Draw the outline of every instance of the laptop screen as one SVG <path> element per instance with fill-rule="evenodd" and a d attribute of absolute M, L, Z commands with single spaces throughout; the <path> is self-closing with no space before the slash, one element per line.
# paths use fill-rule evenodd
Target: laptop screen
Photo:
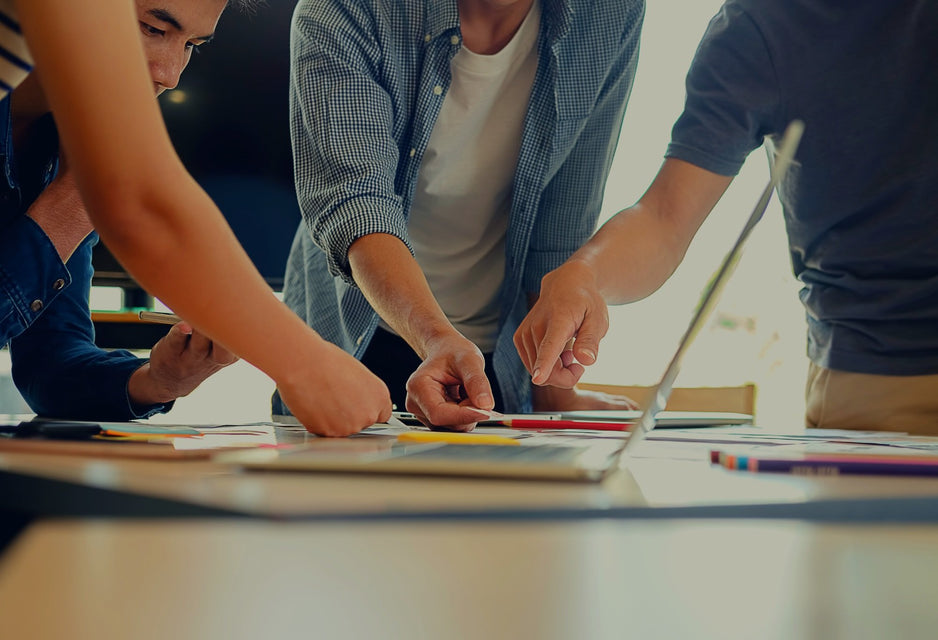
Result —
<path fill-rule="evenodd" d="M 630 436 L 619 452 L 620 456 L 640 443 L 654 427 L 657 415 L 664 409 L 680 369 L 683 358 L 691 344 L 703 327 L 709 315 L 715 307 L 726 284 L 737 266 L 744 246 L 755 226 L 762 218 L 777 185 L 786 172 L 792 161 L 805 126 L 798 119 L 789 124 L 776 151 L 773 162 L 770 155 L 770 178 L 767 184 L 735 243 L 722 262 L 716 275 L 706 288 L 692 319 L 659 383 L 654 388 L 640 418 L 632 428 Z"/>

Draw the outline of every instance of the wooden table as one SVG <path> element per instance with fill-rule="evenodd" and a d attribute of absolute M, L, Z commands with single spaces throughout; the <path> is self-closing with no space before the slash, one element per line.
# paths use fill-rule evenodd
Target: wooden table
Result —
<path fill-rule="evenodd" d="M 775 474 L 751 474 L 714 467 L 703 461 L 638 458 L 599 484 L 527 481 L 272 472 L 247 472 L 206 461 L 167 461 L 110 459 L 0 452 L 0 508 L 28 511 L 40 516 L 129 516 L 244 515 L 283 519 L 359 519 L 463 517 L 552 519 L 594 517 L 792 517 L 812 520 L 938 522 L 938 479 L 864 476 L 804 477 Z"/>
<path fill-rule="evenodd" d="M 809 477 L 731 472 L 696 460 L 636 458 L 600 484 L 327 474 L 246 472 L 208 461 L 107 459 L 6 451 L 0 454 L 0 508 L 31 512 L 34 520 L 0 557 L 0 638 L 273 638 L 303 636 L 331 638 L 829 638 L 934 637 L 938 616 L 930 595 L 938 567 L 938 479 L 859 476 Z"/>
<path fill-rule="evenodd" d="M 7 638 L 99 640 L 167 638 L 236 639 L 309 637 L 322 638 L 536 638 L 540 640 L 624 638 L 741 638 L 778 639 L 933 638 L 938 628 L 938 609 L 932 600 L 938 567 L 938 527 L 839 526 L 777 521 L 590 521 L 555 523 L 488 523 L 476 522 L 319 524 L 246 521 L 122 521 L 41 522 L 21 537 L 0 563 L 0 636 Z"/>

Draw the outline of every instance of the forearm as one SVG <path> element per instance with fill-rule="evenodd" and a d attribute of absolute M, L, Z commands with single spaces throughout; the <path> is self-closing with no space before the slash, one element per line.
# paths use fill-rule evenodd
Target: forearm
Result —
<path fill-rule="evenodd" d="M 386 234 L 371 234 L 358 239 L 351 246 L 348 254 L 353 277 L 368 301 L 377 312 L 415 351 L 422 358 L 426 358 L 434 341 L 457 333 L 436 301 L 418 264 L 404 244 L 397 237 Z"/>
<path fill-rule="evenodd" d="M 642 299 L 655 291 L 669 278 L 683 257 L 687 244 L 676 238 L 658 216 L 644 208 L 641 203 L 619 213 L 599 229 L 593 238 L 572 256 L 564 268 L 575 271 L 578 277 L 592 283 L 608 305 L 622 304 Z"/>
<path fill-rule="evenodd" d="M 564 264 L 542 278 L 539 300 L 515 333 L 514 342 L 535 383 L 572 387 L 583 373 L 581 363 L 592 364 L 596 360 L 600 341 L 608 329 L 608 305 L 625 303 L 643 298 L 658 288 L 674 271 L 682 259 L 692 238 L 731 180 L 676 160 L 667 160 L 639 204 L 619 212 Z M 572 351 L 576 362 L 565 362 L 560 358 L 571 338 L 576 338 Z"/>
<path fill-rule="evenodd" d="M 144 417 L 156 412 L 168 410 L 168 406 L 150 402 L 138 412 L 132 405 L 127 390 L 128 378 L 145 362 L 125 351 L 106 351 L 98 349 L 89 341 L 81 349 L 55 353 L 53 359 L 38 359 L 37 349 L 48 354 L 48 346 L 37 345 L 30 338 L 31 330 L 11 342 L 14 381 L 30 408 L 39 415 L 72 419 L 121 421 Z"/>
<path fill-rule="evenodd" d="M 102 231 L 102 236 L 109 247 L 137 281 L 200 331 L 244 358 L 278 381 L 289 378 L 303 360 L 315 359 L 315 333 L 273 295 L 210 200 L 186 174 L 180 173 L 172 184 L 179 185 L 169 195 L 155 194 L 153 209 L 139 215 L 140 224 L 135 224 L 131 233 L 125 233 L 122 225 L 117 235 Z M 139 202 L 149 199 L 136 197 L 127 200 Z"/>
<path fill-rule="evenodd" d="M 377 233 L 360 237 L 350 247 L 348 257 L 353 277 L 368 301 L 379 314 L 414 350 L 423 361 L 407 382 L 407 410 L 413 412 L 424 424 L 443 425 L 458 429 L 469 429 L 481 418 L 477 408 L 488 410 L 494 408 L 494 398 L 484 370 L 484 358 L 479 348 L 456 330 L 449 321 L 436 301 L 420 267 L 404 243 L 396 236 Z"/>
<path fill-rule="evenodd" d="M 599 229 L 592 239 L 573 255 L 564 268 L 591 282 L 607 304 L 622 304 L 644 298 L 659 288 L 670 276 L 681 262 L 694 235 L 731 182 L 732 178 L 715 174 L 678 160 L 668 159 L 664 164 L 650 187 L 637 204 L 618 213 Z"/>

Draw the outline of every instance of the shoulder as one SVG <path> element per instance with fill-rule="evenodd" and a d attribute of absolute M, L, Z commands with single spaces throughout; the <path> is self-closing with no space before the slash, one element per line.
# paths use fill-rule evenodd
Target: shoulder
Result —
<path fill-rule="evenodd" d="M 615 2 L 596 2 L 580 0 L 570 0 L 563 4 L 566 11 L 572 16 L 571 20 L 574 31 L 578 33 L 585 29 L 596 30 L 603 32 L 615 32 L 624 33 L 635 26 L 640 26 L 645 14 L 645 0 L 622 0 Z M 557 0 L 542 0 L 545 14 L 551 14 L 551 7 Z"/>
<path fill-rule="evenodd" d="M 610 68 L 631 67 L 637 59 L 641 29 L 645 8 L 644 0 L 621 0 L 613 2 L 594 2 L 587 0 L 542 0 L 542 29 L 560 61 L 559 68 L 561 75 L 573 74 L 585 81 L 594 76 L 601 82 L 607 75 Z"/>
<path fill-rule="evenodd" d="M 728 0 L 712 18 L 700 44 L 705 45 L 710 42 L 717 41 L 726 46 L 751 46 L 754 42 L 764 43 L 765 32 L 767 25 L 788 23 L 793 6 L 785 8 L 782 3 L 768 1 L 756 2 L 749 0 Z"/>
<path fill-rule="evenodd" d="M 400 2 L 392 0 L 299 0 L 294 11 L 294 26 L 311 25 L 318 25 L 343 29 L 351 27 L 376 29 L 389 28 L 404 28 L 422 19 L 427 13 L 426 2 Z"/>
<path fill-rule="evenodd" d="M 358 50 L 370 57 L 380 56 L 401 47 L 423 45 L 422 38 L 428 18 L 428 6 L 432 1 L 402 2 L 391 0 L 300 0 L 294 11 L 292 27 L 292 43 L 295 50 L 300 51 L 326 50 L 336 54 Z"/>
<path fill-rule="evenodd" d="M 719 58 L 728 57 L 736 59 L 762 54 L 768 48 L 761 24 L 762 13 L 750 11 L 754 7 L 764 13 L 769 3 L 755 3 L 744 0 L 728 0 L 712 18 L 700 42 L 691 71 L 702 62 L 706 62 L 711 58 Z"/>
<path fill-rule="evenodd" d="M 562 56 L 566 54 L 577 60 L 587 58 L 600 66 L 624 55 L 631 57 L 637 54 L 640 34 L 645 11 L 645 0 L 621 0 L 614 2 L 595 2 L 579 0 L 541 0 L 543 26 L 549 38 L 555 39 L 553 46 Z"/>

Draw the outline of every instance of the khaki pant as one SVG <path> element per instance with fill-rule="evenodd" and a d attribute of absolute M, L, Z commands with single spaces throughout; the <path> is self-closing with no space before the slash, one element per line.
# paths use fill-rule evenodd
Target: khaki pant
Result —
<path fill-rule="evenodd" d="M 819 367 L 811 363 L 809 369 L 806 390 L 806 426 L 823 428 L 895 431 L 921 435 L 938 435 L 938 375 L 906 376 L 887 376 L 853 373 Z"/>

